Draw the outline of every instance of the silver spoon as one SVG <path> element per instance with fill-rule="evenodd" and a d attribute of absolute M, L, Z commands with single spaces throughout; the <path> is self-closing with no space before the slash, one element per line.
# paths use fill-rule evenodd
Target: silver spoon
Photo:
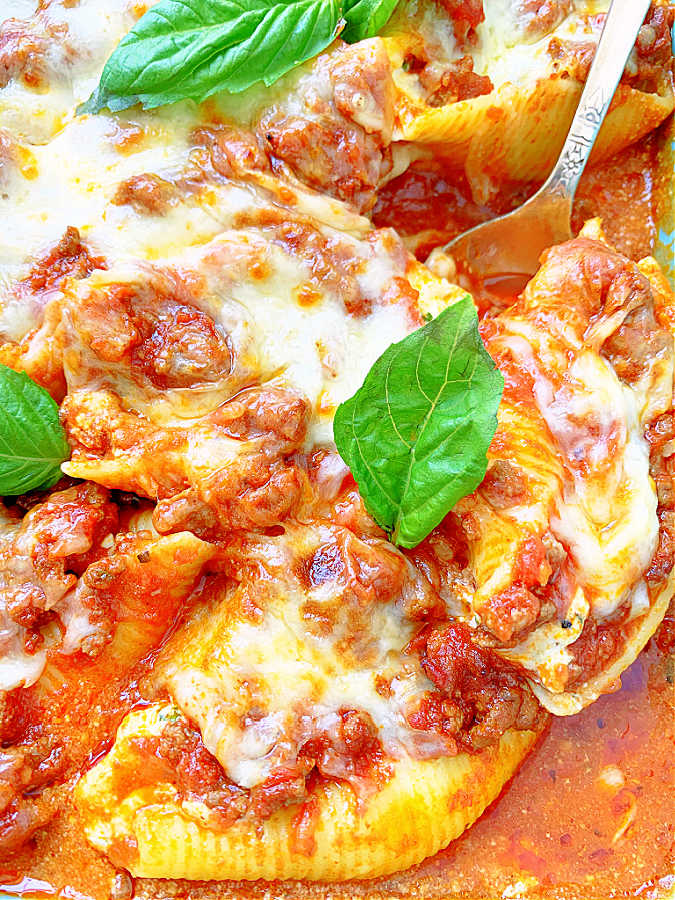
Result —
<path fill-rule="evenodd" d="M 572 204 L 577 187 L 650 4 L 650 0 L 612 0 L 581 98 L 559 158 L 544 185 L 528 200 L 516 210 L 470 229 L 447 244 L 442 250 L 457 259 L 464 259 L 472 273 L 479 277 L 500 276 L 499 281 L 511 282 L 517 293 L 538 267 L 540 254 L 546 248 L 570 239 Z"/>

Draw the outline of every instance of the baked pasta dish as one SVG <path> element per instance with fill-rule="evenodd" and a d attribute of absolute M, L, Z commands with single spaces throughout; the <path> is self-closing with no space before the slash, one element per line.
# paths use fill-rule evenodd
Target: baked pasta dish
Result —
<path fill-rule="evenodd" d="M 672 885 L 673 791 L 672 611 L 675 298 L 654 252 L 673 228 L 668 119 L 673 109 L 672 3 L 654 2 L 647 13 L 576 198 L 572 240 L 548 249 L 523 292 L 508 296 L 468 273 L 442 246 L 466 228 L 516 207 L 541 184 L 558 155 L 589 69 L 609 4 L 597 0 L 158 0 L 1 0 L 0 42 L 0 879 L 10 893 L 93 898 L 271 896 L 555 896 L 588 898 L 616 892 L 662 898 Z M 598 755 L 580 723 L 608 720 L 612 709 L 649 734 L 616 762 L 630 725 Z M 506 796 L 461 841 L 454 843 L 522 768 Z M 660 687 L 649 696 L 636 674 L 648 659 Z M 517 829 L 491 823 L 505 803 L 520 817 Z M 450 846 L 447 854 L 395 882 L 390 877 Z M 556 846 L 537 844 L 537 819 Z M 558 825 L 576 808 L 577 831 Z"/>

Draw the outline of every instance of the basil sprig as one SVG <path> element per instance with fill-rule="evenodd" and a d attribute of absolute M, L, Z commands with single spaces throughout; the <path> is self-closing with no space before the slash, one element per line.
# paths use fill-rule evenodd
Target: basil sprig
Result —
<path fill-rule="evenodd" d="M 47 392 L 26 375 L 0 364 L 0 496 L 18 495 L 34 489 L 47 489 L 61 477 L 61 465 L 70 455 L 70 449 L 63 429 L 60 424 L 58 406 Z"/>
<path fill-rule="evenodd" d="M 334 421 L 334 437 L 338 450 L 353 473 L 368 511 L 396 544 L 409 548 L 415 546 L 435 527 L 461 498 L 475 489 L 483 478 L 487 467 L 486 453 L 497 427 L 496 415 L 503 391 L 503 379 L 486 350 L 479 334 L 477 315 L 470 297 L 466 297 L 446 309 L 428 324 L 387 349 L 372 367 L 359 391 L 337 409 Z"/>
<path fill-rule="evenodd" d="M 188 99 L 200 102 L 219 91 L 240 92 L 261 81 L 269 86 L 290 70 L 326 49 L 339 34 L 351 43 L 372 36 L 389 20 L 398 0 L 159 0 L 121 41 L 106 63 L 97 89 L 77 111 L 95 113 L 104 108 L 117 111 L 139 103 L 147 109 Z"/>
<path fill-rule="evenodd" d="M 386 24 L 397 6 L 398 0 L 351 0 L 344 4 L 344 11 L 345 27 L 339 36 L 349 43 L 354 43 L 376 35 Z"/>

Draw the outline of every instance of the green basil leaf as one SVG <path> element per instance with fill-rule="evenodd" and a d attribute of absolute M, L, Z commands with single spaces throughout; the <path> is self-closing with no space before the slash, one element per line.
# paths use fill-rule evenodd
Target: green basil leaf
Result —
<path fill-rule="evenodd" d="M 18 495 L 34 489 L 47 489 L 61 477 L 60 465 L 70 456 L 70 449 L 64 432 L 60 424 L 58 406 L 47 392 L 24 373 L 16 372 L 0 363 L 0 496 Z"/>
<path fill-rule="evenodd" d="M 397 6 L 398 0 L 346 0 L 344 11 L 346 26 L 340 37 L 349 43 L 354 43 L 375 36 L 382 29 L 389 19 Z"/>
<path fill-rule="evenodd" d="M 269 86 L 291 69 L 321 52 L 336 38 L 341 26 L 342 4 L 337 0 L 160 0 L 137 23 L 119 44 L 106 63 L 97 89 L 77 112 L 97 112 L 105 107 L 115 112 L 140 102 L 144 108 L 151 108 L 189 98 L 199 103 L 218 91 L 240 92 L 260 81 Z"/>
<path fill-rule="evenodd" d="M 503 379 L 484 346 L 479 333 L 477 315 L 470 297 L 466 297 L 441 312 L 433 321 L 388 348 L 372 367 L 359 391 L 337 409 L 334 421 L 334 437 L 338 450 L 354 475 L 366 506 L 378 524 L 391 535 L 392 541 L 404 547 L 415 547 L 463 497 L 475 489 L 486 474 L 486 453 L 498 424 L 496 416 L 503 390 Z"/>

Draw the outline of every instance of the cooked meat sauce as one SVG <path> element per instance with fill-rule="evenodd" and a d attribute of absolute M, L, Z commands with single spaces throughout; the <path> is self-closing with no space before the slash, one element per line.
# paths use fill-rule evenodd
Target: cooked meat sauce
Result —
<path fill-rule="evenodd" d="M 465 176 L 447 164 L 436 161 L 419 161 L 403 174 L 387 183 L 380 191 L 372 216 L 377 227 L 394 226 L 405 238 L 419 259 L 425 260 L 434 248 L 444 244 L 469 228 L 516 208 L 539 187 L 539 183 L 504 184 L 488 206 L 475 203 Z M 652 252 L 655 244 L 660 198 L 665 194 L 665 171 L 658 161 L 658 137 L 651 136 L 619 153 L 609 166 L 604 162 L 590 165 L 584 173 L 575 198 L 572 223 L 574 232 L 579 231 L 585 221 L 595 216 L 601 217 L 608 240 L 620 252 L 637 261 Z"/>
<path fill-rule="evenodd" d="M 3 855 L 19 850 L 66 804 L 74 779 L 112 742 L 117 726 L 128 711 L 163 695 L 152 676 L 153 661 L 180 618 L 210 592 L 219 571 L 244 580 L 261 564 L 247 542 L 234 536 L 218 545 L 221 556 L 186 578 L 176 579 L 173 569 L 186 563 L 176 554 L 159 560 L 160 546 L 147 531 L 124 531 L 139 513 L 131 496 L 85 483 L 39 497 L 17 497 L 10 511 L 17 513 L 16 536 L 5 551 L 3 570 L 7 621 L 21 629 L 24 653 L 29 660 L 42 645 L 38 627 L 46 621 L 69 623 L 76 615 L 88 617 L 83 639 L 65 632 L 63 647 L 47 651 L 47 668 L 39 685 L 15 688 L 3 694 L 0 835 Z M 295 762 L 274 770 L 262 784 L 248 791 L 233 783 L 205 747 L 198 730 L 177 712 L 159 738 L 140 738 L 131 743 L 138 762 L 115 788 L 121 799 L 127 790 L 160 780 L 174 784 L 180 797 L 201 800 L 212 812 L 212 827 L 222 828 L 245 815 L 264 819 L 280 807 L 305 801 L 318 781 L 341 780 L 366 795 L 389 777 L 387 759 L 366 712 L 345 708 L 330 729 L 311 732 L 298 746 Z M 546 718 L 524 680 L 508 665 L 474 644 L 467 627 L 425 626 L 409 646 L 437 688 L 408 717 L 412 729 L 442 733 L 444 755 L 454 755 L 462 749 L 474 752 L 496 741 L 508 728 L 527 729 L 540 726 Z M 358 630 L 358 609 L 390 601 L 400 595 L 409 577 L 404 557 L 363 542 L 347 528 L 335 525 L 335 543 L 325 543 L 297 569 L 296 577 L 306 586 L 335 584 L 342 606 L 352 606 L 351 627 Z M 231 430 L 294 429 L 288 414 L 282 420 L 257 391 L 226 423 Z M 431 587 L 422 577 L 421 594 L 410 593 L 406 615 L 423 623 L 443 613 Z M 338 628 L 339 608 L 331 620 L 323 606 L 318 630 Z M 343 510 L 355 484 L 348 477 L 335 504 Z M 128 864 L 133 848 L 117 848 L 112 857 L 121 865 Z M 248 595 L 253 621 L 259 613 L 253 580 Z M 134 629 L 134 642 L 115 640 L 125 625 Z M 342 653 L 358 655 L 367 651 L 346 643 Z M 305 619 L 314 628 L 314 614 L 308 603 Z M 265 581 L 259 601 L 264 604 Z"/>
<path fill-rule="evenodd" d="M 72 812 L 64 804 L 75 777 L 109 747 L 124 714 L 156 697 L 150 672 L 158 649 L 183 611 L 186 593 L 164 595 L 158 607 L 156 586 L 139 581 L 148 535 L 123 531 L 133 497 L 82 483 L 49 496 L 17 498 L 9 509 L 17 523 L 16 547 L 27 553 L 22 531 L 30 535 L 34 586 L 27 592 L 21 574 L 7 605 L 7 616 L 25 630 L 24 650 L 32 654 L 41 646 L 38 628 L 58 616 L 58 602 L 81 578 L 86 607 L 95 626 L 75 655 L 54 657 L 56 690 L 43 696 L 36 686 L 12 690 L 3 698 L 0 764 L 0 842 L 8 862 L 4 879 L 8 885 L 37 845 L 42 849 L 36 879 L 59 889 L 65 876 L 77 891 L 94 894 L 113 871 L 93 851 L 78 849 L 89 863 L 70 868 L 61 859 L 57 881 L 50 844 L 76 827 Z M 316 735 L 300 748 L 295 767 L 278 771 L 252 791 L 236 786 L 205 747 L 198 730 L 181 715 L 158 738 L 136 740 L 138 787 L 161 778 L 174 785 L 182 798 L 199 798 L 213 813 L 213 827 L 223 827 L 243 816 L 266 817 L 281 806 L 297 804 L 298 841 L 311 847 L 311 789 L 323 780 L 380 781 L 387 778 L 386 758 L 365 713 L 345 708 L 338 731 Z M 423 623 L 409 647 L 435 687 L 408 716 L 411 727 L 444 736 L 447 753 L 481 750 L 510 728 L 540 728 L 544 714 L 523 678 L 489 649 L 474 642 L 467 627 L 436 621 L 441 606 L 426 602 L 410 615 Z M 163 389 L 216 381 L 230 371 L 230 348 L 208 317 L 195 306 L 174 300 L 175 291 L 159 282 L 151 291 L 117 290 L 72 310 L 75 327 L 88 316 L 87 332 L 94 335 L 97 322 L 117 315 L 119 325 L 91 341 L 91 349 L 102 362 L 127 360 L 133 379 Z M 236 505 L 227 526 L 276 523 L 308 487 L 302 463 L 294 487 L 269 488 L 289 464 L 269 456 L 275 442 L 284 455 L 302 446 L 305 414 L 301 399 L 272 389 L 250 388 L 217 412 L 214 424 L 232 439 L 267 439 L 258 484 L 248 467 L 244 492 L 235 479 L 228 489 Z M 601 180 L 590 170 L 580 195 L 585 214 L 638 203 L 638 215 L 622 218 L 616 242 L 641 253 L 654 237 L 654 175 L 640 170 L 642 161 L 655 161 L 650 144 L 623 154 Z M 551 790 L 528 791 L 527 781 L 540 778 L 535 757 L 503 804 L 523 791 L 538 804 L 527 817 L 538 824 L 515 855 L 538 873 L 547 866 L 570 866 L 568 847 L 590 839 L 589 857 L 599 860 L 618 853 L 609 825 L 643 802 L 635 774 L 610 799 L 605 830 L 560 832 L 561 860 L 540 848 Z M 375 217 L 404 231 L 441 213 L 442 203 L 453 197 L 457 230 L 495 213 L 465 200 L 465 186 L 436 173 L 444 192 L 433 197 L 429 173 L 412 170 L 378 200 Z M 551 783 L 569 783 L 571 777 L 595 778 L 597 792 L 610 791 L 599 765 L 605 734 L 582 723 L 596 715 L 596 706 L 580 716 L 582 724 L 556 722 L 538 753 L 555 761 Z M 526 628 L 538 619 L 545 597 L 536 589 L 542 564 L 551 572 L 552 549 L 535 543 L 523 555 L 520 579 L 503 599 L 510 625 L 501 632 L 499 598 L 495 598 L 491 629 L 501 640 L 509 640 L 512 627 Z M 671 473 L 661 451 L 673 440 L 672 415 L 656 421 L 648 434 L 659 492 L 660 542 L 649 573 L 657 581 L 673 567 L 673 502 Z M 106 263 L 92 257 L 73 228 L 28 275 L 33 290 L 56 289 L 65 274 L 77 278 Z M 206 538 L 220 533 L 217 520 L 185 490 L 168 504 L 162 500 L 154 514 L 155 527 L 164 535 L 186 528 Z M 586 677 L 618 653 L 621 632 L 590 620 L 573 649 L 579 678 Z M 520 503 L 527 490 L 522 474 L 507 461 L 498 461 L 480 488 L 485 499 L 498 510 Z M 654 322 L 635 315 L 605 350 L 615 366 L 628 356 L 639 370 L 639 347 L 649 341 Z M 648 765 L 668 756 L 670 708 L 661 688 L 648 723 L 653 748 Z M 346 546 L 336 555 L 329 545 L 309 559 L 300 576 L 316 586 L 344 571 Z M 115 624 L 141 617 L 145 630 L 132 659 L 116 657 L 111 643 Z M 467 566 L 465 540 L 451 516 L 438 536 L 451 546 L 452 577 L 462 578 Z M 163 189 L 142 180 L 123 185 L 114 202 L 140 203 L 150 214 Z M 300 227 L 275 226 L 275 238 L 324 263 L 313 235 Z M 442 581 L 437 554 L 422 545 L 410 555 L 433 587 Z M 587 727 L 588 769 L 561 749 L 572 734 Z M 377 595 L 399 591 L 403 575 L 397 557 L 387 563 Z M 491 819 L 505 822 L 490 829 L 491 840 L 520 841 L 500 805 Z M 349 484 L 333 510 L 358 532 L 368 518 L 349 513 Z M 353 582 L 357 591 L 372 590 L 374 568 L 362 547 L 347 565 L 366 564 L 369 576 Z M 426 866 L 446 866 L 446 877 L 453 878 L 453 855 L 475 839 L 472 833 L 441 861 Z M 72 444 L 81 439 L 70 399 L 64 413 Z M 650 651 L 654 669 L 665 672 L 662 637 Z M 503 876 L 505 869 L 496 853 L 492 870 L 479 870 L 475 878 Z M 111 405 L 107 417 L 117 417 L 116 435 L 123 435 L 127 414 Z M 111 856 L 122 867 L 134 847 L 119 847 Z M 221 520 L 229 506 L 221 487 L 217 503 Z M 611 840 L 609 850 L 595 847 L 601 833 Z M 602 703 L 624 716 L 615 697 Z M 100 543 L 111 531 L 115 536 L 112 550 Z M 125 446 L 139 437 L 133 432 L 120 438 Z M 200 582 L 192 601 L 206 588 Z M 627 381 L 641 373 L 625 371 Z"/>
<path fill-rule="evenodd" d="M 636 44 L 627 64 L 621 82 L 635 89 L 647 92 L 657 92 L 672 65 L 671 44 L 671 33 L 675 12 L 672 8 L 657 7 L 652 5 L 640 30 Z M 549 45 L 548 51 L 555 64 L 555 69 L 563 69 L 578 81 L 584 81 L 590 68 L 594 53 L 594 45 L 589 42 L 576 42 L 553 38 Z M 595 17 L 600 21 L 604 16 Z"/>

